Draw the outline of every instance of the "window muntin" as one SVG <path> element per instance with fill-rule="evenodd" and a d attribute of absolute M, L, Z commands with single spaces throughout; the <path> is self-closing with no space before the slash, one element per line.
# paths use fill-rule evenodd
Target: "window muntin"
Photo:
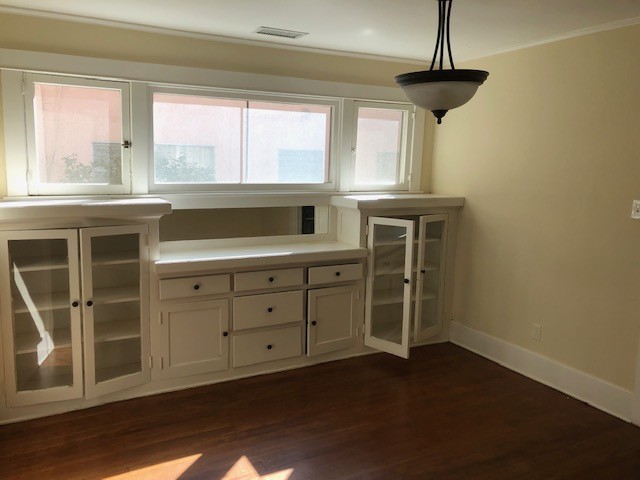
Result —
<path fill-rule="evenodd" d="M 355 152 L 353 159 L 351 190 L 392 189 L 403 189 L 408 182 L 409 160 L 407 153 L 407 147 L 411 133 L 411 112 L 408 106 L 377 104 L 370 102 L 356 102 L 355 113 Z"/>
<path fill-rule="evenodd" d="M 153 97 L 153 129 L 154 147 L 153 184 L 161 191 L 163 187 L 190 184 L 209 186 L 229 184 L 268 185 L 327 185 L 330 181 L 332 119 L 335 106 L 315 103 L 293 103 L 246 99 L 241 100 L 180 93 L 154 92 Z M 208 164 L 197 159 L 196 149 L 208 148 L 216 154 Z M 180 154 L 169 155 L 167 144 L 180 146 Z"/>
<path fill-rule="evenodd" d="M 129 101 L 127 85 L 122 83 L 35 75 L 28 75 L 26 79 L 26 100 L 27 134 L 29 165 L 29 194 L 68 194 L 130 193 L 129 152 L 123 146 L 129 126 Z"/>

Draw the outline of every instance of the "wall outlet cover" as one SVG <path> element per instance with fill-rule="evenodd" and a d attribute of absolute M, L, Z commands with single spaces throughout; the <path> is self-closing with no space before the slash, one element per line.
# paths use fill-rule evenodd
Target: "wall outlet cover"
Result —
<path fill-rule="evenodd" d="M 632 205 L 632 211 L 631 218 L 636 219 L 640 219 L 640 200 L 633 200 Z"/>

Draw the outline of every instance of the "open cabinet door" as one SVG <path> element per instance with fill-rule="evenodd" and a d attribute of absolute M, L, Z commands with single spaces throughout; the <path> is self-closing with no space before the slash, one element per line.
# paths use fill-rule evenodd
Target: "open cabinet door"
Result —
<path fill-rule="evenodd" d="M 368 237 L 369 265 L 367 279 L 367 299 L 365 319 L 365 345 L 404 358 L 409 358 L 411 307 L 411 294 L 414 282 L 413 269 L 414 225 L 412 221 L 392 218 L 370 217 L 368 223 Z"/>
<path fill-rule="evenodd" d="M 443 214 L 421 216 L 420 221 L 418 241 L 418 270 L 415 301 L 414 342 L 419 343 L 439 334 L 442 330 L 444 295 L 448 216 Z"/>

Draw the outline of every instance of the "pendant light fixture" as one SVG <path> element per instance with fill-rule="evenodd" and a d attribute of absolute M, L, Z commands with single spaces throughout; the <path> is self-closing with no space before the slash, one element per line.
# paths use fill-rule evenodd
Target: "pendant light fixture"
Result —
<path fill-rule="evenodd" d="M 455 69 L 451 50 L 450 35 L 450 23 L 452 0 L 437 0 L 439 9 L 437 40 L 431 65 L 429 71 L 421 71 L 402 74 L 395 77 L 395 81 L 403 90 L 408 99 L 416 106 L 432 112 L 437 119 L 438 124 L 442 124 L 442 119 L 449 110 L 461 106 L 469 101 L 488 76 L 488 72 L 479 70 Z M 445 45 L 444 39 L 451 69 L 443 69 Z M 438 69 L 434 68 L 438 60 Z"/>

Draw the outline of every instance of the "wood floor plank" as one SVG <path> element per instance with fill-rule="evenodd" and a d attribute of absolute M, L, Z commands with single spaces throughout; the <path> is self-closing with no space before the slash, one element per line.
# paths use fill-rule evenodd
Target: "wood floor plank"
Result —
<path fill-rule="evenodd" d="M 640 479 L 640 429 L 453 345 L 443 344 L 412 349 L 409 362 L 382 353 L 296 370 L 126 401 L 94 408 L 0 427 L 0 479 L 146 479 L 161 480 L 265 478 L 269 480 L 350 479 L 534 479 Z"/>

